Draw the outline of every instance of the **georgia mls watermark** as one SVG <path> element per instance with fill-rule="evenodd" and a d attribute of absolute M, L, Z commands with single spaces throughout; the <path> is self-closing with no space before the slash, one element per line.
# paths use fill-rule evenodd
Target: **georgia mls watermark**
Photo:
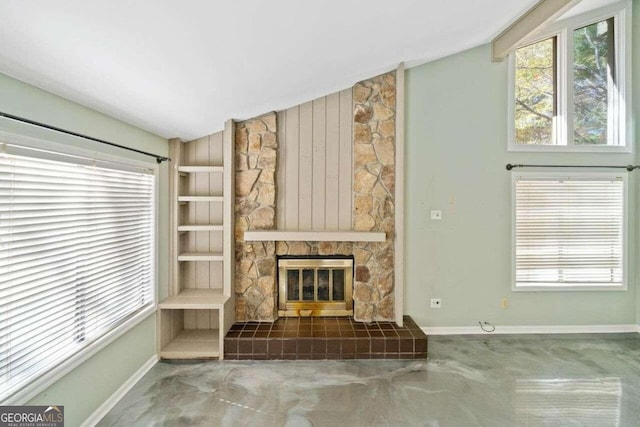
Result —
<path fill-rule="evenodd" d="M 64 406 L 0 406 L 0 427 L 64 427 Z"/>

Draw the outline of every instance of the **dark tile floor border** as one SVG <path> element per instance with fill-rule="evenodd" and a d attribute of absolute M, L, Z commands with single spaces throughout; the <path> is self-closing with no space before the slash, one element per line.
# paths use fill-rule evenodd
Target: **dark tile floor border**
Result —
<path fill-rule="evenodd" d="M 234 324 L 225 337 L 224 348 L 224 358 L 231 360 L 325 360 L 354 359 L 423 359 L 427 357 L 427 337 L 417 324 L 408 316 L 403 316 L 403 327 L 396 326 L 395 322 L 373 322 L 369 324 L 357 322 L 351 317 L 331 317 L 281 318 L 274 322 L 244 322 Z"/>

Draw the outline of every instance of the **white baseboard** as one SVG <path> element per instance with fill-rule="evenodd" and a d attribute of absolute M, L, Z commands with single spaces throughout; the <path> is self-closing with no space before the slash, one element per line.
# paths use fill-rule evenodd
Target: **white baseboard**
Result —
<path fill-rule="evenodd" d="M 150 359 L 145 362 L 133 375 L 129 378 L 99 407 L 81 424 L 81 427 L 93 427 L 105 416 L 140 379 L 157 363 L 159 359 L 158 355 L 153 355 Z"/>
<path fill-rule="evenodd" d="M 495 332 L 486 332 L 481 329 L 479 325 L 475 326 L 449 327 L 420 327 L 426 335 L 450 335 L 473 334 L 489 335 L 492 334 L 551 334 L 582 333 L 617 333 L 640 332 L 640 325 L 630 324 L 622 324 L 620 325 L 552 325 L 530 326 L 506 326 L 496 325 Z"/>

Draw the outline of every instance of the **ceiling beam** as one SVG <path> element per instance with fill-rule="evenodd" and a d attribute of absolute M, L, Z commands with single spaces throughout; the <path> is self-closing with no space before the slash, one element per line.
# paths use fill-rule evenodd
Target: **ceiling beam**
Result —
<path fill-rule="evenodd" d="M 499 35 L 492 40 L 492 61 L 501 61 L 515 49 L 519 43 L 547 23 L 554 20 L 563 14 L 572 7 L 582 0 L 541 0 L 520 17 L 511 25 Z"/>

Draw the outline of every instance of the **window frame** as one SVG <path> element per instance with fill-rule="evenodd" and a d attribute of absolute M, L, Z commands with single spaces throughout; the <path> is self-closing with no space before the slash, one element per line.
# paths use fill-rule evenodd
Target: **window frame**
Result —
<path fill-rule="evenodd" d="M 557 37 L 556 66 L 556 92 L 557 113 L 554 134 L 555 144 L 544 145 L 526 144 L 516 144 L 515 136 L 515 51 L 508 56 L 508 124 L 508 151 L 523 152 L 586 152 L 609 153 L 632 153 L 634 149 L 631 98 L 631 20 L 632 14 L 630 1 L 625 0 L 611 5 L 577 15 L 552 24 L 522 40 L 518 48 L 526 46 L 553 37 Z M 573 132 L 574 121 L 573 82 L 573 31 L 610 18 L 614 19 L 615 77 L 619 89 L 615 91 L 614 114 L 614 145 L 580 145 L 574 143 Z"/>
<path fill-rule="evenodd" d="M 544 171 L 522 172 L 511 172 L 511 179 L 511 260 L 511 289 L 515 292 L 534 292 L 547 291 L 551 292 L 566 291 L 627 291 L 629 275 L 629 210 L 629 185 L 628 172 L 595 172 L 573 171 L 569 170 L 565 172 L 550 172 Z M 575 286 L 517 286 L 517 267 L 516 250 L 517 246 L 516 225 L 517 216 L 516 195 L 516 182 L 520 177 L 541 179 L 580 178 L 598 178 L 602 180 L 609 180 L 615 178 L 621 178 L 623 185 L 623 202 L 622 259 L 623 267 L 621 285 Z"/>
<path fill-rule="evenodd" d="M 53 161 L 56 154 L 95 159 L 102 162 L 115 163 L 136 168 L 145 168 L 153 171 L 154 189 L 153 193 L 151 251 L 151 299 L 150 303 L 124 320 L 115 324 L 100 336 L 70 356 L 62 360 L 51 369 L 34 378 L 23 387 L 8 395 L 0 397 L 0 405 L 21 405 L 25 404 L 79 366 L 90 359 L 99 352 L 125 334 L 157 312 L 158 296 L 158 281 L 159 247 L 158 235 L 159 223 L 159 196 L 160 170 L 159 166 L 155 161 L 151 162 L 109 153 L 96 144 L 96 149 L 92 150 L 80 147 L 87 146 L 86 141 L 76 137 L 61 136 L 50 131 L 38 131 L 20 126 L 9 131 L 0 131 L 0 144 L 5 143 L 28 148 L 51 151 Z M 14 130 L 21 133 L 13 133 Z"/>

